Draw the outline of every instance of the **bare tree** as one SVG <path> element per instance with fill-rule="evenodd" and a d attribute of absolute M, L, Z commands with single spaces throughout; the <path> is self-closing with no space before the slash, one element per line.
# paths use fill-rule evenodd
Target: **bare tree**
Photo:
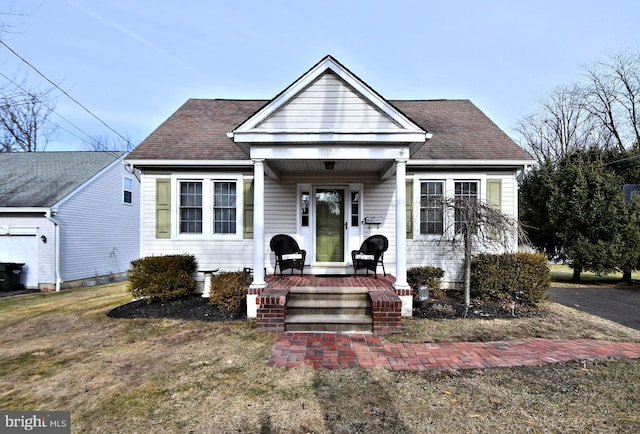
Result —
<path fill-rule="evenodd" d="M 585 87 L 586 106 L 589 111 L 611 134 L 615 140 L 615 144 L 620 151 L 628 150 L 631 146 L 640 143 L 640 53 L 623 52 L 614 55 L 604 62 L 597 62 L 592 66 L 585 69 L 587 83 Z"/>
<path fill-rule="evenodd" d="M 540 101 L 541 108 L 540 112 L 526 116 L 519 121 L 515 128 L 522 138 L 521 144 L 532 153 L 539 162 L 556 160 L 578 149 L 584 149 L 600 144 L 602 140 L 609 141 L 607 138 L 608 134 L 596 123 L 584 103 L 584 90 L 575 84 L 571 86 L 557 87 L 551 92 L 548 97 Z"/>
<path fill-rule="evenodd" d="M 468 309 L 471 304 L 471 266 L 473 255 L 482 252 L 499 253 L 516 250 L 519 242 L 526 242 L 526 236 L 522 230 L 517 219 L 504 214 L 493 205 L 479 201 L 475 198 L 463 197 L 450 197 L 441 199 L 433 199 L 436 206 L 441 207 L 444 216 L 448 216 L 443 220 L 451 222 L 443 230 L 439 243 L 448 247 L 449 251 L 457 255 L 462 251 L 464 256 L 464 289 L 465 305 Z"/>
<path fill-rule="evenodd" d="M 600 61 L 585 69 L 584 82 L 556 88 L 544 99 L 540 102 L 541 108 L 538 112 L 523 117 L 514 128 L 521 138 L 520 143 L 534 155 L 539 162 L 556 161 L 577 150 L 586 150 L 593 147 L 605 149 L 614 149 L 624 152 L 635 146 L 640 146 L 640 52 L 623 52 L 609 57 L 606 61 Z"/>
<path fill-rule="evenodd" d="M 17 85 L 18 90 L 12 93 L 4 90 L 0 93 L 0 152 L 15 152 L 19 151 L 28 152 L 44 151 L 48 142 L 56 132 L 57 125 L 50 121 L 49 117 L 54 112 L 53 101 L 51 97 L 51 90 L 37 91 L 27 91 L 24 85 Z"/>
<path fill-rule="evenodd" d="M 117 137 L 105 135 L 94 137 L 88 141 L 84 142 L 82 146 L 85 150 L 92 151 L 109 151 L 130 152 L 133 148 L 132 140 L 127 137 Z"/>

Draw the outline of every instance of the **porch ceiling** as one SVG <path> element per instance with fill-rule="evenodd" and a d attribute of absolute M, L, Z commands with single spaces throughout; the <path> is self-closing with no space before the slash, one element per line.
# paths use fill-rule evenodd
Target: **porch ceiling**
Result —
<path fill-rule="evenodd" d="M 322 160 L 267 160 L 266 164 L 281 177 L 290 175 L 311 174 L 326 176 L 337 175 L 344 175 L 350 173 L 360 175 L 370 175 L 379 177 L 389 169 L 393 162 L 386 160 L 334 160 L 330 159 Z M 333 169 L 327 168 L 324 163 L 333 162 Z"/>

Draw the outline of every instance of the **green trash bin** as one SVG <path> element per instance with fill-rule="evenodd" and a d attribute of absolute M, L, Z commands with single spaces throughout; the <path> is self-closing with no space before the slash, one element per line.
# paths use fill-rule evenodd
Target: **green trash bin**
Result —
<path fill-rule="evenodd" d="M 24 287 L 20 282 L 21 279 L 22 269 L 25 264 L 23 263 L 0 263 L 0 291 L 13 291 L 23 289 Z"/>

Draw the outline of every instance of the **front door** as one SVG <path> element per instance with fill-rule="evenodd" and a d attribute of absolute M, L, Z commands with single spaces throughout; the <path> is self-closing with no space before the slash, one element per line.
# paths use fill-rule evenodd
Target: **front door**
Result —
<path fill-rule="evenodd" d="M 344 263 L 345 226 L 346 225 L 344 205 L 345 200 L 345 190 L 338 188 L 316 188 L 315 193 L 315 262 L 322 263 Z"/>

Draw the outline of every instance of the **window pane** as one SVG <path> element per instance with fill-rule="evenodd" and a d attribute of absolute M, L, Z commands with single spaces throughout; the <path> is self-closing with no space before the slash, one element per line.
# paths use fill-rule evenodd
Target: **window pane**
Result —
<path fill-rule="evenodd" d="M 236 182 L 214 182 L 214 189 L 213 211 L 214 217 L 214 233 L 229 234 L 236 233 Z"/>
<path fill-rule="evenodd" d="M 441 181 L 430 181 L 426 182 L 421 182 L 420 189 L 420 234 L 442 235 L 444 226 L 443 199 L 444 183 Z"/>
<path fill-rule="evenodd" d="M 359 193 L 357 192 L 352 192 L 351 195 L 351 227 L 355 227 L 359 226 L 359 220 L 360 222 L 359 213 Z"/>
<path fill-rule="evenodd" d="M 202 182 L 180 182 L 180 233 L 202 233 Z"/>
<path fill-rule="evenodd" d="M 455 182 L 455 199 L 458 204 L 458 209 L 457 207 L 454 214 L 455 222 L 455 233 L 466 231 L 467 219 L 466 214 L 469 210 L 469 206 L 477 201 L 478 189 L 478 182 L 474 181 L 465 181 L 463 182 Z"/>
<path fill-rule="evenodd" d="M 310 196 L 309 192 L 301 192 L 301 199 L 300 197 L 301 202 L 300 207 L 301 205 L 301 226 L 305 227 L 309 225 L 309 214 Z"/>

